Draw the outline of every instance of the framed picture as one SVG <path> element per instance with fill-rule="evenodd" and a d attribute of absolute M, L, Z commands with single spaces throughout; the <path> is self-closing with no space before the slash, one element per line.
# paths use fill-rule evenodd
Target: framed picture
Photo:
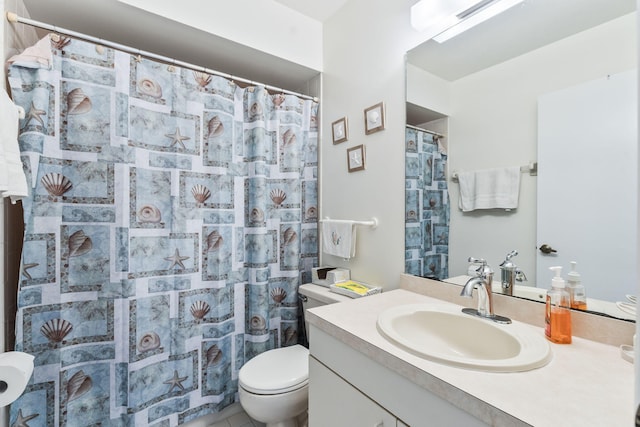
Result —
<path fill-rule="evenodd" d="M 332 134 L 333 144 L 336 144 L 344 142 L 348 140 L 348 132 L 347 119 L 348 118 L 344 117 L 338 120 L 337 120 L 332 123 Z"/>
<path fill-rule="evenodd" d="M 384 130 L 385 126 L 384 107 L 383 103 L 381 102 L 364 110 L 365 126 L 365 133 L 368 135 L 379 131 Z"/>
<path fill-rule="evenodd" d="M 365 149 L 363 144 L 347 149 L 347 157 L 348 171 L 351 172 L 359 171 L 365 169 Z"/>

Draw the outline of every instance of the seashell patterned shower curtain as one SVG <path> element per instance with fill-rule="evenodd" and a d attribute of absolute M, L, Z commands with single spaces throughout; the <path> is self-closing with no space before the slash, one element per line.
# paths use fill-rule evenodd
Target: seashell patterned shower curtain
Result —
<path fill-rule="evenodd" d="M 436 137 L 429 133 L 413 128 L 406 127 L 405 135 L 405 273 L 414 275 L 442 280 L 448 277 L 450 207 L 446 173 L 447 154 L 441 150 Z"/>
<path fill-rule="evenodd" d="M 299 327 L 297 289 L 301 282 L 310 281 L 310 269 L 317 264 L 317 103 L 289 95 L 269 95 L 263 87 L 239 88 L 229 80 L 136 57 L 85 42 L 69 40 L 52 45 L 53 69 L 10 68 L 9 79 L 14 101 L 28 112 L 20 124 L 20 143 L 24 167 L 31 185 L 31 197 L 23 202 L 25 230 L 16 324 L 17 350 L 35 355 L 35 372 L 25 392 L 10 408 L 11 426 L 175 426 L 222 409 L 236 401 L 238 370 L 247 360 L 268 349 L 297 343 Z"/>

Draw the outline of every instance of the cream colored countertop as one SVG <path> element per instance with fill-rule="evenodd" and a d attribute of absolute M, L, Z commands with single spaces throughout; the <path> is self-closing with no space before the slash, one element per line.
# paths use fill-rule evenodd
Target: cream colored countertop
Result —
<path fill-rule="evenodd" d="M 308 322 L 412 382 L 491 424 L 501 425 L 498 415 L 502 411 L 532 426 L 631 426 L 634 421 L 634 366 L 620 358 L 620 348 L 576 337 L 569 346 L 550 343 L 554 357 L 546 367 L 519 373 L 490 373 L 456 368 L 430 361 L 414 355 L 390 343 L 377 331 L 376 322 L 379 313 L 392 306 L 420 303 L 450 303 L 402 289 L 398 289 L 381 294 L 311 309 L 306 317 Z M 524 324 L 542 334 L 542 328 Z"/>

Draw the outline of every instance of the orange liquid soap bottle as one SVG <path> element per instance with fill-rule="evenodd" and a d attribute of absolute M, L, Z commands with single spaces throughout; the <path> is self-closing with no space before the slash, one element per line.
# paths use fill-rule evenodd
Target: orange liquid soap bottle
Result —
<path fill-rule="evenodd" d="M 571 321 L 571 313 L 570 309 L 571 305 L 570 296 L 565 287 L 565 282 L 561 276 L 562 266 L 550 267 L 550 269 L 556 273 L 552 281 L 552 288 L 547 292 L 545 318 L 545 334 L 548 340 L 560 344 L 568 344 L 572 342 Z"/>

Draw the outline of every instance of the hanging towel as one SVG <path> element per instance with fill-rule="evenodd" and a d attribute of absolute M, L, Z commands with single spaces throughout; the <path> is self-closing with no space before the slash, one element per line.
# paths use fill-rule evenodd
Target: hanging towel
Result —
<path fill-rule="evenodd" d="M 41 68 L 50 69 L 52 66 L 51 39 L 49 33 L 34 45 L 24 50 L 22 53 L 12 56 L 7 62 L 14 65 L 27 68 Z"/>
<path fill-rule="evenodd" d="M 518 204 L 520 181 L 520 167 L 510 167 L 508 168 L 500 168 L 458 173 L 459 186 L 460 192 L 459 203 L 459 207 L 462 211 L 467 212 L 479 209 L 504 209 L 508 211 L 517 208 Z"/>
<path fill-rule="evenodd" d="M 350 221 L 340 221 L 324 220 L 322 223 L 322 234 L 323 252 L 327 254 L 347 259 L 349 259 L 355 256 L 356 232 L 356 227 L 354 223 Z"/>
<path fill-rule="evenodd" d="M 0 116 L 0 195 L 3 197 L 11 197 L 12 204 L 23 198 L 28 196 L 28 188 L 20 156 L 18 141 L 19 112 L 18 108 L 12 101 L 4 90 L 0 90 L 0 110 L 3 112 Z"/>

